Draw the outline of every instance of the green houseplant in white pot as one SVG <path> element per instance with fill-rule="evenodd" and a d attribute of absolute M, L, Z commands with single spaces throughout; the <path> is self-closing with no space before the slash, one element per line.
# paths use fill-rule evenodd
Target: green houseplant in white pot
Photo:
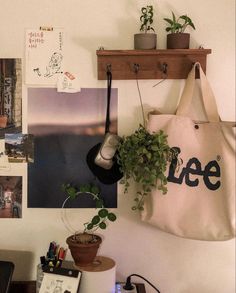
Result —
<path fill-rule="evenodd" d="M 190 17 L 186 15 L 182 15 L 177 18 L 175 14 L 172 11 L 172 19 L 170 18 L 164 18 L 164 19 L 167 23 L 166 31 L 170 34 L 167 35 L 167 49 L 188 49 L 189 47 L 190 39 L 190 35 L 189 33 L 185 33 L 186 27 L 190 27 L 195 30 L 195 26 Z"/>
<path fill-rule="evenodd" d="M 95 201 L 96 209 L 96 213 L 89 222 L 84 223 L 84 228 L 82 232 L 76 232 L 67 238 L 66 241 L 70 250 L 72 257 L 74 261 L 77 266 L 85 266 L 91 264 L 94 260 L 97 254 L 99 247 L 102 242 L 102 238 L 98 235 L 94 233 L 99 229 L 103 230 L 107 228 L 107 222 L 114 222 L 116 219 L 116 215 L 108 210 L 109 209 L 104 208 L 103 201 L 100 195 L 100 189 L 96 185 L 92 184 L 86 184 L 76 187 L 71 184 L 63 184 L 62 189 L 66 193 L 67 197 L 62 206 L 62 211 L 65 211 L 65 205 L 68 199 L 73 199 L 77 198 L 81 194 L 86 194 L 92 196 Z M 66 216 L 62 216 L 64 224 L 66 224 L 65 220 Z"/>
<path fill-rule="evenodd" d="M 153 7 L 152 5 L 147 5 L 146 7 L 142 7 L 141 10 L 140 23 L 141 21 L 140 32 L 140 33 L 134 35 L 134 49 L 156 49 L 157 36 L 153 27 L 152 28 L 154 14 Z"/>

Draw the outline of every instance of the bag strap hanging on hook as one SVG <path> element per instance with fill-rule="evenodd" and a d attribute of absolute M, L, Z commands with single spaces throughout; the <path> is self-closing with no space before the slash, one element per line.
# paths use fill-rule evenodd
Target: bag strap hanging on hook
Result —
<path fill-rule="evenodd" d="M 143 125 L 145 129 L 146 127 L 146 123 L 145 118 L 143 105 L 141 93 L 139 85 L 138 78 L 139 66 L 140 68 L 139 64 L 135 63 L 134 62 L 133 66 L 135 74 L 136 79 L 136 83 L 138 91 L 140 102 L 142 112 L 143 120 Z"/>
<path fill-rule="evenodd" d="M 110 122 L 110 106 L 111 94 L 112 80 L 111 65 L 107 65 L 107 104 L 106 115 L 105 130 L 105 134 L 109 132 Z"/>
<path fill-rule="evenodd" d="M 163 75 L 163 79 L 159 81 L 159 82 L 152 86 L 155 87 L 167 79 L 168 75 L 168 70 L 167 72 L 168 66 L 168 64 L 167 63 L 163 63 L 161 67 L 161 70 Z"/>

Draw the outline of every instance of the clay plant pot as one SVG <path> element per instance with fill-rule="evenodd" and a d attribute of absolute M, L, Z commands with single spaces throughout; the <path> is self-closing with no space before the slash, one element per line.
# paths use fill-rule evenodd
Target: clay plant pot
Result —
<path fill-rule="evenodd" d="M 77 235 L 72 235 L 67 238 L 66 241 L 70 250 L 72 257 L 75 263 L 75 265 L 80 266 L 86 266 L 93 263 L 94 260 L 97 254 L 98 249 L 102 241 L 101 237 L 97 235 L 91 234 L 75 234 Z M 81 236 L 82 238 L 86 235 L 89 239 L 87 242 L 83 243 L 81 241 Z"/>
<path fill-rule="evenodd" d="M 190 38 L 190 34 L 188 33 L 172 33 L 167 35 L 167 49 L 189 49 Z"/>
<path fill-rule="evenodd" d="M 158 36 L 154 33 L 139 33 L 134 35 L 134 49 L 141 50 L 152 49 L 156 49 L 157 37 Z"/>
<path fill-rule="evenodd" d="M 0 115 L 0 128 L 5 128 L 7 124 L 7 116 L 5 115 Z"/>

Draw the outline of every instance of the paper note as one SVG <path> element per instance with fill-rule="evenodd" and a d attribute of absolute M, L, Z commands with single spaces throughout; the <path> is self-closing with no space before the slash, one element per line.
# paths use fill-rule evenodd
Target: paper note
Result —
<path fill-rule="evenodd" d="M 54 28 L 50 30 L 44 29 L 28 29 L 26 32 L 26 84 L 37 85 L 56 85 L 57 83 L 58 75 L 63 74 L 64 52 L 64 43 L 63 30 Z"/>
<path fill-rule="evenodd" d="M 73 74 L 69 72 L 64 72 L 63 74 L 59 75 L 57 83 L 57 91 L 60 92 L 74 93 L 82 91 L 81 90 L 80 84 L 79 80 L 78 75 Z"/>

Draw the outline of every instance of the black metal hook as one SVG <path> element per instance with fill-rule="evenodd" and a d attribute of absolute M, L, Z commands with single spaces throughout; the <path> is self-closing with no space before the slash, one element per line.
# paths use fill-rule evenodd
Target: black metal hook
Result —
<path fill-rule="evenodd" d="M 167 74 L 168 64 L 164 62 L 161 66 L 161 70 L 163 74 L 167 76 Z"/>
<path fill-rule="evenodd" d="M 162 63 L 160 68 L 163 75 L 162 81 L 161 79 L 158 83 L 157 83 L 154 85 L 152 86 L 154 87 L 158 85 L 167 79 L 168 73 L 168 64 L 164 62 L 165 63 Z"/>
<path fill-rule="evenodd" d="M 140 66 L 139 64 L 135 63 L 133 65 L 133 69 L 136 75 L 138 73 Z"/>
<path fill-rule="evenodd" d="M 112 71 L 112 65 L 111 64 L 107 64 L 107 73 L 111 73 Z"/>

